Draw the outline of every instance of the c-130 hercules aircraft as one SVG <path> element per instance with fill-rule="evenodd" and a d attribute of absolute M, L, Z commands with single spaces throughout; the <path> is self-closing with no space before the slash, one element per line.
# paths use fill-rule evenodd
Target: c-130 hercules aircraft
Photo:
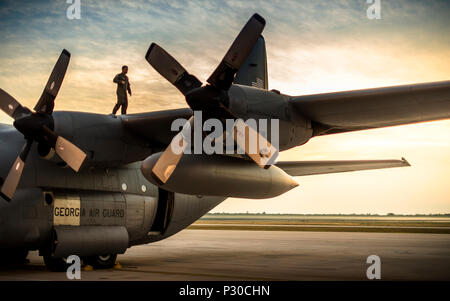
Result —
<path fill-rule="evenodd" d="M 62 83 L 70 58 L 69 52 L 63 50 L 52 72 L 42 95 L 33 111 L 20 105 L 13 97 L 0 89 L 0 108 L 14 119 L 14 126 L 0 124 L 0 180 L 1 192 L 0 213 L 0 250 L 2 261 L 24 262 L 29 250 L 38 250 L 48 268 L 55 271 L 66 269 L 65 257 L 76 254 L 97 268 L 113 267 L 117 254 L 122 254 L 131 246 L 159 241 L 182 230 L 229 197 L 264 199 L 282 194 L 299 184 L 291 177 L 381 168 L 410 166 L 406 160 L 324 161 L 279 162 L 263 169 L 258 157 L 262 155 L 175 154 L 170 146 L 176 133 L 171 131 L 171 123 L 180 117 L 191 120 L 192 110 L 201 111 L 207 118 L 228 119 L 279 119 L 279 152 L 304 144 L 313 137 L 323 135 L 450 118 L 450 81 L 301 96 L 289 96 L 268 88 L 265 42 L 261 35 L 266 21 L 256 13 L 250 19 L 239 34 L 217 68 L 204 85 L 158 45 L 152 43 L 146 55 L 147 61 L 164 77 L 183 93 L 190 108 L 126 115 L 115 118 L 110 115 L 79 112 L 53 111 L 55 98 Z"/>

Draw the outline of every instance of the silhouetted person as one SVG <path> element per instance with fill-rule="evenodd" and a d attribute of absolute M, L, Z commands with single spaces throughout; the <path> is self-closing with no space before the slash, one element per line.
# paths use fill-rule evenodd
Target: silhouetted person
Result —
<path fill-rule="evenodd" d="M 116 92 L 117 96 L 117 102 L 113 110 L 113 115 L 115 115 L 117 111 L 120 107 L 122 107 L 121 112 L 121 114 L 126 114 L 127 109 L 128 105 L 128 100 L 127 91 L 131 97 L 133 95 L 132 94 L 128 77 L 126 75 L 128 71 L 128 67 L 124 65 L 123 67 L 122 65 L 122 72 L 118 74 L 114 77 L 113 82 L 117 84 L 117 88 Z"/>

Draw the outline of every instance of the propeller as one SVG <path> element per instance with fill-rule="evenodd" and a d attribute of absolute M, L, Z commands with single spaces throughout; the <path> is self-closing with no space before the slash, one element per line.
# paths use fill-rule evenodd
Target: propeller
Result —
<path fill-rule="evenodd" d="M 70 53 L 64 49 L 54 67 L 48 81 L 40 98 L 34 108 L 34 112 L 23 106 L 8 93 L 0 89 L 0 109 L 14 119 L 14 127 L 24 135 L 26 142 L 21 152 L 10 169 L 8 176 L 4 180 L 0 191 L 0 195 L 9 202 L 12 199 L 19 184 L 28 154 L 34 141 L 40 143 L 48 144 L 75 172 L 79 170 L 86 157 L 84 152 L 67 140 L 53 132 L 54 124 L 52 116 L 54 106 L 54 102 L 63 81 L 70 59 Z"/>
<path fill-rule="evenodd" d="M 208 118 L 216 117 L 222 120 L 229 119 L 239 119 L 229 110 L 229 102 L 228 91 L 232 84 L 236 74 L 252 50 L 263 30 L 266 22 L 259 14 L 254 14 L 246 24 L 236 38 L 220 63 L 207 81 L 208 85 L 202 86 L 201 82 L 193 75 L 189 74 L 172 56 L 156 44 L 152 43 L 146 55 L 146 59 L 153 68 L 177 88 L 185 97 L 187 103 L 193 111 L 200 110 Z M 260 134 L 242 121 L 235 129 L 234 137 L 236 142 L 252 160 L 262 167 L 268 167 L 267 163 L 272 161 L 277 154 L 277 150 Z M 186 146 L 185 132 L 192 129 L 193 119 L 192 116 L 180 133 L 176 135 L 152 168 L 152 174 L 155 179 L 162 184 L 167 182 L 180 160 Z M 248 140 L 237 138 L 246 134 L 247 138 L 252 134 L 256 135 L 261 143 L 256 145 L 268 145 L 266 149 L 259 149 L 256 154 L 250 152 Z"/>

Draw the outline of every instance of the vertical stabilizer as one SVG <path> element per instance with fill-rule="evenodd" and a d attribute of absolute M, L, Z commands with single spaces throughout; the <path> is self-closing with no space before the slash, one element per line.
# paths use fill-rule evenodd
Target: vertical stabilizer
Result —
<path fill-rule="evenodd" d="M 262 89 L 268 90 L 267 58 L 266 51 L 264 36 L 260 36 L 257 43 L 254 47 L 252 51 L 242 66 L 239 70 L 235 78 L 234 83 L 236 84 L 256 87 Z"/>

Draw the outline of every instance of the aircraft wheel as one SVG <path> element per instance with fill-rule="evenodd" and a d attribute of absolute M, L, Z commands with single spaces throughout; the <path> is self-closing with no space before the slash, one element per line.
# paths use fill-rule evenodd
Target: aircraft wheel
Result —
<path fill-rule="evenodd" d="M 44 258 L 44 262 L 48 270 L 55 272 L 65 272 L 69 266 L 66 261 L 67 258 L 63 257 L 62 258 L 56 257 L 54 257 L 50 255 L 44 255 L 43 258 Z"/>
<path fill-rule="evenodd" d="M 96 269 L 106 269 L 114 267 L 116 261 L 117 255 L 118 254 L 109 254 L 105 255 L 101 255 L 91 256 L 87 258 L 87 263 L 91 265 Z"/>
<path fill-rule="evenodd" d="M 16 265 L 23 264 L 27 263 L 28 250 L 24 249 L 3 249 L 1 250 L 0 251 L 0 257 L 4 259 L 4 263 L 8 265 Z"/>

